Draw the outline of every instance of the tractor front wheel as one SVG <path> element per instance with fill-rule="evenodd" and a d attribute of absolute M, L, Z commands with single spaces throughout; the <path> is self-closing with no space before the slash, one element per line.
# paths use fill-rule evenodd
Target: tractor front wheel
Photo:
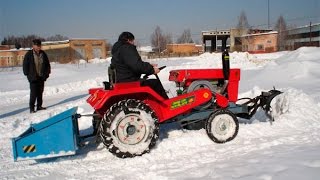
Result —
<path fill-rule="evenodd" d="M 103 118 L 99 128 L 100 137 L 102 141 L 108 150 L 112 153 L 118 157 L 123 158 L 138 156 L 148 152 L 154 147 L 159 136 L 159 128 L 158 119 L 154 111 L 147 105 L 141 101 L 133 99 L 129 99 L 127 100 L 123 100 L 111 106 Z"/>
<path fill-rule="evenodd" d="M 236 116 L 231 112 L 228 110 L 224 109 L 220 109 L 213 112 L 207 120 L 205 126 L 207 134 L 211 140 L 212 140 L 217 143 L 224 143 L 233 140 L 236 136 L 238 132 L 239 127 L 239 123 Z"/>

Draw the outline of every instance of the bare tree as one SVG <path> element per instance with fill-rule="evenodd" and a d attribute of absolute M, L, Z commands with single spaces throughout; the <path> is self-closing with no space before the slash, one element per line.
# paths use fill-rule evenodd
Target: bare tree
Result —
<path fill-rule="evenodd" d="M 239 29 L 249 29 L 250 26 L 247 19 L 246 13 L 243 11 L 242 10 L 239 17 L 239 21 L 237 27 Z"/>
<path fill-rule="evenodd" d="M 165 36 L 165 41 L 163 42 L 165 42 L 164 46 L 165 48 L 167 44 L 172 44 L 173 43 L 172 36 L 170 33 L 169 33 L 165 34 L 164 38 Z"/>
<path fill-rule="evenodd" d="M 68 40 L 69 38 L 65 36 L 58 34 L 56 34 L 56 35 L 48 37 L 47 39 L 46 37 L 46 41 L 59 41 Z"/>
<path fill-rule="evenodd" d="M 280 50 L 285 50 L 285 46 L 287 37 L 287 26 L 285 21 L 282 15 L 278 18 L 278 19 L 275 25 L 274 29 L 277 31 L 278 31 L 278 35 L 277 42 L 279 49 Z"/>
<path fill-rule="evenodd" d="M 166 49 L 166 45 L 172 43 L 172 35 L 170 34 L 164 34 L 159 26 L 158 25 L 153 33 L 152 32 L 151 39 L 151 43 L 152 45 L 158 52 L 159 53 Z"/>
<path fill-rule="evenodd" d="M 20 36 L 8 36 L 4 38 L 1 42 L 1 45 L 13 45 L 18 49 L 22 47 L 24 48 L 31 47 L 32 45 L 32 40 L 36 39 L 40 39 L 42 41 L 58 41 L 70 39 L 67 37 L 59 34 L 45 38 L 32 34 L 33 35 L 29 35 L 25 36 L 26 35 Z"/>
<path fill-rule="evenodd" d="M 191 32 L 190 29 L 185 29 L 187 30 L 184 30 L 180 37 L 177 39 L 177 43 L 179 44 L 188 43 L 194 43 L 194 42 L 191 36 Z"/>
<path fill-rule="evenodd" d="M 161 49 L 161 41 L 163 41 L 163 34 L 161 29 L 158 25 L 153 33 L 152 32 L 151 39 L 151 43 L 153 47 L 159 51 L 160 54 L 162 48 L 163 51 L 164 48 L 162 47 Z"/>
<path fill-rule="evenodd" d="M 8 45 L 8 39 L 6 37 L 1 41 L 1 45 Z"/>
<path fill-rule="evenodd" d="M 26 36 L 22 36 L 18 37 L 14 36 L 9 36 L 5 37 L 3 41 L 0 43 L 3 45 L 13 45 L 17 48 L 19 48 L 24 47 L 22 48 L 31 47 L 32 45 L 32 40 L 37 39 L 43 40 L 45 39 L 41 37 L 36 35 L 30 35 Z"/>

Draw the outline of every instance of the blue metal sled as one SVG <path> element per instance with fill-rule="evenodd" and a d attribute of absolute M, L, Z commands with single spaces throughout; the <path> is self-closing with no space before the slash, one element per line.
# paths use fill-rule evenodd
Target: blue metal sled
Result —
<path fill-rule="evenodd" d="M 77 113 L 77 107 L 73 108 L 65 111 L 44 121 L 36 124 L 32 124 L 26 131 L 19 136 L 12 139 L 14 161 L 24 160 L 29 159 L 38 159 L 54 157 L 69 155 L 75 154 L 78 147 L 79 142 L 80 144 L 80 139 L 76 111 Z"/>

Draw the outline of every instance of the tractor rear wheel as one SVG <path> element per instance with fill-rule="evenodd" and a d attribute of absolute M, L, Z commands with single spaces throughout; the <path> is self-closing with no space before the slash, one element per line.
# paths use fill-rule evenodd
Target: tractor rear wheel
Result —
<path fill-rule="evenodd" d="M 236 136 L 238 132 L 239 128 L 239 123 L 237 118 L 233 113 L 228 110 L 224 109 L 220 109 L 213 112 L 207 120 L 205 126 L 206 132 L 210 139 L 217 143 L 224 143 L 233 140 Z"/>
<path fill-rule="evenodd" d="M 148 152 L 154 147 L 159 136 L 159 128 L 158 119 L 154 111 L 147 105 L 141 101 L 133 99 L 129 99 L 127 100 L 123 100 L 111 106 L 103 118 L 99 128 L 100 137 L 102 141 L 108 150 L 112 153 L 118 157 L 123 158 L 138 156 Z"/>

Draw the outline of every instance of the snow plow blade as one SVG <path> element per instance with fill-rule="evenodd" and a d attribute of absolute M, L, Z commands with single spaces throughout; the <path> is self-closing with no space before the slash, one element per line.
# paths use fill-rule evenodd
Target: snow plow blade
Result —
<path fill-rule="evenodd" d="M 281 91 L 277 90 L 275 88 L 267 92 L 262 92 L 261 95 L 251 99 L 252 98 L 242 98 L 238 100 L 247 100 L 246 102 L 240 105 L 241 106 L 246 106 L 248 110 L 249 111 L 245 113 L 241 113 L 237 114 L 237 116 L 242 118 L 249 119 L 254 115 L 259 107 L 260 107 L 264 110 L 266 115 L 269 119 L 273 121 L 274 120 L 272 116 L 271 115 L 272 110 L 271 105 L 271 101 L 277 96 L 282 93 Z"/>
<path fill-rule="evenodd" d="M 267 92 L 262 92 L 261 97 L 262 95 L 262 99 L 261 106 L 263 110 L 264 110 L 266 115 L 270 120 L 274 121 L 274 119 L 271 114 L 272 110 L 271 105 L 271 101 L 277 96 L 282 93 L 281 91 L 274 89 L 272 90 L 271 90 Z"/>
<path fill-rule="evenodd" d="M 71 155 L 75 154 L 80 140 L 78 127 L 78 123 L 76 114 L 77 110 L 77 106 L 73 108 L 65 111 L 37 124 L 33 124 L 23 133 L 19 136 L 12 139 L 13 153 L 14 161 L 34 159 L 39 159 Z"/>

